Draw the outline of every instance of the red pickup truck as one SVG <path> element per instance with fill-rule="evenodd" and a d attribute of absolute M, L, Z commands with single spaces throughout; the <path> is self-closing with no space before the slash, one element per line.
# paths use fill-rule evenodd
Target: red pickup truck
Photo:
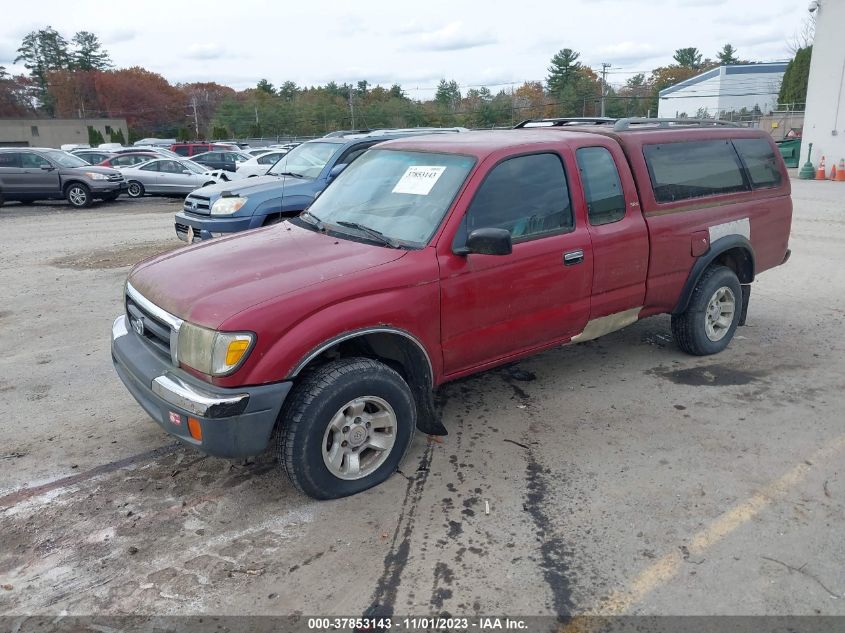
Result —
<path fill-rule="evenodd" d="M 652 315 L 670 312 L 673 336 L 683 351 L 701 356 L 722 351 L 744 321 L 754 276 L 787 260 L 792 208 L 789 177 L 769 134 L 745 128 L 621 120 L 615 123 L 415 137 L 381 143 L 356 160 L 303 214 L 284 223 L 191 246 L 146 260 L 131 270 L 125 289 L 125 312 L 113 324 L 112 354 L 117 373 L 145 410 L 168 432 L 210 454 L 232 457 L 259 454 L 272 444 L 284 469 L 300 490 L 318 499 L 357 493 L 387 479 L 397 468 L 417 427 L 427 433 L 446 434 L 433 405 L 433 391 L 441 384 L 557 346 L 593 339 Z"/>

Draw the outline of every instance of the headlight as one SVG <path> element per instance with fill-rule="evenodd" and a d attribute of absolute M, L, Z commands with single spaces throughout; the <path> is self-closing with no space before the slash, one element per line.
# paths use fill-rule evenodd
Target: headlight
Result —
<path fill-rule="evenodd" d="M 217 200 L 212 206 L 211 211 L 211 215 L 227 215 L 232 214 L 239 210 L 247 201 L 247 198 L 237 197 L 225 197 Z"/>
<path fill-rule="evenodd" d="M 185 322 L 181 327 L 178 334 L 178 361 L 202 373 L 213 376 L 219 376 L 226 375 L 234 371 L 246 359 L 254 341 L 254 334 L 246 332 L 232 333 L 215 331 Z"/>
<path fill-rule="evenodd" d="M 94 172 L 85 172 L 86 176 L 93 180 L 108 180 L 108 175 L 100 173 Z"/>

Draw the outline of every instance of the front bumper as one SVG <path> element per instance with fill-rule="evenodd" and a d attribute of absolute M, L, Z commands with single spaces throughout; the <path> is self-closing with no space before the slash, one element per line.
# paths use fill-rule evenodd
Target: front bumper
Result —
<path fill-rule="evenodd" d="M 259 386 L 234 389 L 224 389 L 203 382 L 174 367 L 146 344 L 129 327 L 127 316 L 122 315 L 115 320 L 112 329 L 112 358 L 115 369 L 125 386 L 149 415 L 166 431 L 184 443 L 192 445 L 209 454 L 222 457 L 242 457 L 260 454 L 266 450 L 283 402 L 292 387 L 292 382 L 282 382 Z M 196 439 L 189 430 L 188 417 L 198 420 L 201 431 L 201 439 Z"/>
<path fill-rule="evenodd" d="M 128 186 L 126 181 L 95 181 L 91 180 L 89 185 L 92 195 L 96 197 L 97 195 L 116 193 L 123 193 L 127 191 Z"/>
<path fill-rule="evenodd" d="M 184 241 L 188 241 L 188 227 L 193 228 L 194 241 L 200 241 L 210 239 L 224 233 L 238 232 L 261 226 L 263 222 L 263 217 L 257 216 L 199 216 L 182 211 L 175 215 L 175 228 L 177 236 Z"/>

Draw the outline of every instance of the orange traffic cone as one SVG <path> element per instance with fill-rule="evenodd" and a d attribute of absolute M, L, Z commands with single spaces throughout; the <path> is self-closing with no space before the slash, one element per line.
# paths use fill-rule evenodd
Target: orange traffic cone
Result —
<path fill-rule="evenodd" d="M 833 181 L 837 180 L 837 168 L 836 163 L 833 163 L 829 178 L 829 180 Z"/>
<path fill-rule="evenodd" d="M 836 177 L 836 181 L 841 182 L 845 182 L 845 159 L 841 159 L 837 170 Z"/>
<path fill-rule="evenodd" d="M 826 180 L 825 157 L 822 155 L 819 165 L 817 169 L 815 180 Z"/>

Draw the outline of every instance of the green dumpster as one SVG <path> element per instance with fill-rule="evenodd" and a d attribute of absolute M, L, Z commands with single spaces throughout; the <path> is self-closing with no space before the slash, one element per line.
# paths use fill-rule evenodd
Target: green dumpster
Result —
<path fill-rule="evenodd" d="M 778 147 L 787 167 L 791 168 L 795 168 L 799 166 L 800 156 L 801 138 L 794 138 L 792 139 L 787 139 L 777 142 Z"/>

